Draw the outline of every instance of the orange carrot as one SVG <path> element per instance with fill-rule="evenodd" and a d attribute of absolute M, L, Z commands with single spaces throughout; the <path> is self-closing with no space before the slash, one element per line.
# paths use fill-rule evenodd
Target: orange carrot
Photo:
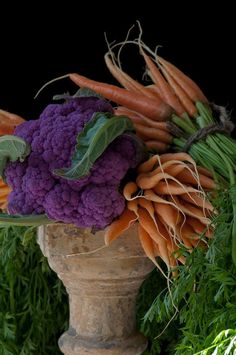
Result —
<path fill-rule="evenodd" d="M 176 82 L 162 66 L 161 69 L 161 70 L 163 74 L 174 91 L 176 95 L 179 99 L 186 111 L 191 117 L 195 117 L 197 113 L 197 109 L 189 97 L 186 93 Z"/>
<path fill-rule="evenodd" d="M 195 192 L 191 192 L 193 193 L 183 194 L 181 195 L 181 199 L 182 199 L 190 203 L 198 206 L 203 208 L 204 209 L 208 209 L 209 211 L 213 211 L 214 208 L 212 204 L 207 200 L 206 195 L 205 198 L 204 198 L 197 193 Z"/>
<path fill-rule="evenodd" d="M 152 239 L 144 228 L 139 224 L 138 227 L 138 233 L 141 244 L 144 251 L 148 258 L 156 265 L 157 263 L 155 257 L 156 251 L 154 247 L 154 244 Z"/>
<path fill-rule="evenodd" d="M 149 139 L 153 139 L 166 143 L 171 143 L 173 139 L 173 137 L 167 132 L 157 128 L 149 127 L 146 126 L 142 124 L 134 124 L 136 131 L 141 133 Z"/>
<path fill-rule="evenodd" d="M 115 110 L 115 114 L 118 115 L 124 115 L 130 118 L 134 124 L 137 123 L 145 125 L 149 127 L 153 127 L 159 129 L 169 132 L 169 130 L 168 126 L 166 122 L 158 122 L 150 119 L 145 116 L 141 115 L 141 114 L 131 110 L 123 106 L 118 106 Z"/>
<path fill-rule="evenodd" d="M 160 255 L 166 264 L 168 267 L 169 265 L 169 256 L 167 251 L 167 247 L 165 239 L 160 235 L 153 221 L 146 210 L 140 207 L 138 210 L 139 218 L 139 222 L 141 225 L 155 242 L 158 244 Z"/>
<path fill-rule="evenodd" d="M 108 84 L 94 81 L 83 76 L 76 74 L 70 74 L 69 77 L 73 82 L 81 87 L 86 87 L 102 95 L 106 98 L 126 107 L 129 109 L 136 111 L 154 120 L 161 121 L 166 121 L 170 116 L 172 111 L 170 107 L 161 100 L 156 98 L 154 99 L 148 97 L 144 97 L 142 94 L 134 93 L 125 89 L 117 87 L 113 85 Z"/>
<path fill-rule="evenodd" d="M 163 66 L 167 72 L 171 75 L 178 85 L 182 87 L 182 88 L 194 102 L 199 101 L 201 101 L 205 103 L 209 103 L 207 99 L 197 84 L 174 65 L 162 58 L 158 56 L 158 60 Z"/>
<path fill-rule="evenodd" d="M 210 189 L 211 190 L 216 188 L 216 184 L 215 184 L 214 180 L 204 175 L 200 174 L 198 174 L 198 177 L 193 176 L 193 175 L 190 171 L 186 170 L 181 172 L 177 175 L 177 179 L 184 183 L 188 183 L 194 185 L 198 185 L 200 181 L 201 186 L 206 189 Z"/>
<path fill-rule="evenodd" d="M 129 182 L 125 185 L 125 186 L 123 190 L 123 194 L 126 200 L 128 201 L 133 199 L 133 195 L 138 191 L 138 187 L 136 183 L 132 181 L 131 181 Z"/>
<path fill-rule="evenodd" d="M 159 153 L 163 153 L 167 151 L 169 149 L 169 145 L 165 143 L 154 140 L 146 140 L 145 142 L 145 146 L 146 145 L 148 149 L 153 150 L 154 150 Z"/>
<path fill-rule="evenodd" d="M 208 228 L 208 229 L 205 228 L 207 227 L 198 220 L 198 219 L 188 216 L 187 217 L 187 222 L 193 229 L 197 234 L 202 234 L 204 231 L 204 235 L 207 237 L 211 237 L 213 233 L 212 229 Z"/>
<path fill-rule="evenodd" d="M 126 208 L 122 214 L 120 215 L 118 219 L 114 221 L 106 228 L 105 233 L 105 245 L 108 245 L 118 237 L 126 230 L 136 221 L 137 217 L 135 213 L 131 211 Z"/>
<path fill-rule="evenodd" d="M 17 115 L 4 110 L 0 110 L 0 122 L 3 122 L 3 119 L 5 123 L 13 125 L 17 125 L 24 122 L 25 120 L 21 117 Z"/>
<path fill-rule="evenodd" d="M 188 193 L 186 192 L 190 193 L 198 191 L 195 188 L 184 185 L 184 188 L 174 181 L 170 181 L 167 186 L 166 182 L 159 182 L 153 189 L 157 194 L 166 195 L 164 194 L 171 195 L 180 195 Z"/>
<path fill-rule="evenodd" d="M 189 154 L 182 152 L 178 152 L 180 153 L 170 153 L 162 154 L 160 157 L 161 163 L 164 163 L 170 160 L 173 160 L 186 161 L 194 165 L 195 167 L 195 162 L 191 157 Z"/>
<path fill-rule="evenodd" d="M 145 54 L 145 53 L 142 49 L 141 53 L 145 61 L 147 66 L 150 71 L 150 75 L 153 82 L 159 86 L 161 93 L 161 97 L 166 103 L 172 107 L 179 116 L 183 116 L 182 115 L 185 111 L 179 100 L 176 96 L 172 90 L 172 89 L 166 81 L 160 72 L 158 68 L 149 56 Z"/>
<path fill-rule="evenodd" d="M 148 160 L 138 166 L 137 171 L 140 173 L 147 173 L 149 172 L 154 168 L 158 161 L 158 156 L 156 155 L 152 155 Z"/>
<path fill-rule="evenodd" d="M 150 97 L 155 99 L 158 96 L 152 92 L 153 91 L 148 90 L 141 84 L 135 80 L 131 77 L 115 64 L 112 61 L 109 57 L 109 53 L 106 53 L 104 57 L 107 67 L 113 76 L 123 87 L 133 92 L 135 92 L 141 94 L 145 96 Z"/>

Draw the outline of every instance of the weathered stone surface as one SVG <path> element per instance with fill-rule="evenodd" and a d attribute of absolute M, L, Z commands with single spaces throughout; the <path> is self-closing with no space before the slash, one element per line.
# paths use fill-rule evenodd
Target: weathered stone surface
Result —
<path fill-rule="evenodd" d="M 62 335 L 59 341 L 60 348 L 65 355 L 81 355 L 85 354 L 110 355 L 140 355 L 146 347 L 146 339 L 136 331 L 135 312 L 135 302 L 137 294 L 142 282 L 153 268 L 153 264 L 145 257 L 137 236 L 136 227 L 130 229 L 108 247 L 104 247 L 104 232 L 100 231 L 94 235 L 88 230 L 80 229 L 72 225 L 56 224 L 40 227 L 38 231 L 38 242 L 52 269 L 56 271 L 59 277 L 63 282 L 69 295 L 70 309 L 70 329 Z"/>

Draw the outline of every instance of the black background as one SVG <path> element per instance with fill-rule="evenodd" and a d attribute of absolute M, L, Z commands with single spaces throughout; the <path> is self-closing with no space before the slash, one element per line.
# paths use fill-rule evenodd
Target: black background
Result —
<path fill-rule="evenodd" d="M 236 104 L 235 95 L 235 65 L 234 10 L 227 2 L 207 8 L 207 4 L 196 2 L 168 2 L 142 1 L 139 5 L 135 3 L 105 2 L 94 3 L 70 2 L 60 4 L 56 3 L 52 6 L 34 3 L 26 6 L 9 3 L 8 8 L 1 11 L 0 34 L 1 51 L 0 58 L 0 108 L 17 113 L 28 119 L 37 117 L 39 113 L 51 99 L 52 95 L 70 90 L 74 92 L 75 88 L 68 80 L 52 85 L 46 89 L 37 100 L 32 99 L 36 92 L 46 81 L 69 72 L 76 72 L 99 80 L 115 82 L 112 78 L 105 66 L 103 56 L 107 48 L 104 37 L 105 31 L 110 42 L 114 40 L 119 41 L 124 39 L 129 28 L 139 19 L 143 29 L 143 38 L 146 43 L 153 48 L 158 44 L 163 46 L 159 53 L 164 57 L 171 61 L 188 74 L 198 83 L 211 101 L 225 106 L 234 113 Z M 140 80 L 144 67 L 143 62 L 138 59 L 138 52 L 134 50 L 125 52 L 123 59 L 125 69 L 136 78 Z"/>

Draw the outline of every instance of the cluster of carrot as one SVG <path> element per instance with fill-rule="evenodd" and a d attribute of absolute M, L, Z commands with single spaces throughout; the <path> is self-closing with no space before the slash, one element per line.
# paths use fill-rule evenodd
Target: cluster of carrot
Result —
<path fill-rule="evenodd" d="M 3 110 L 0 110 L 0 136 L 10 134 L 12 134 L 16 126 L 21 123 L 24 122 L 24 119 L 17 115 L 8 112 Z M 0 210 L 5 210 L 7 206 L 7 199 L 9 192 L 10 194 L 10 189 L 0 178 Z"/>
<path fill-rule="evenodd" d="M 128 182 L 124 188 L 123 193 L 127 203 L 126 208 L 120 217 L 107 227 L 105 234 L 105 244 L 108 245 L 118 237 L 134 223 L 138 221 L 138 232 L 141 244 L 146 254 L 154 263 L 159 268 L 156 257 L 161 257 L 169 269 L 173 269 L 179 262 L 185 264 L 185 259 L 180 249 L 183 248 L 191 252 L 194 247 L 207 245 L 207 238 L 211 238 L 212 234 L 212 229 L 210 215 L 214 213 L 212 205 L 207 198 L 207 193 L 214 189 L 215 185 L 210 172 L 203 168 L 197 167 L 193 159 L 186 153 L 168 153 L 161 155 L 153 155 L 138 167 L 138 175 L 135 181 Z"/>
<path fill-rule="evenodd" d="M 207 103 L 207 99 L 196 83 L 176 67 L 172 64 L 154 53 L 144 44 L 140 42 L 135 42 L 139 46 L 140 52 L 147 66 L 147 72 L 153 83 L 147 87 L 135 80 L 122 70 L 119 62 L 119 66 L 111 49 L 105 55 L 105 61 L 108 68 L 111 73 L 124 88 L 92 80 L 78 74 L 69 74 L 71 80 L 81 87 L 86 87 L 100 94 L 118 105 L 115 111 L 117 115 L 127 115 L 133 122 L 138 136 L 142 138 L 150 150 L 156 150 L 158 153 L 167 152 L 173 138 L 169 130 L 168 122 L 171 118 L 172 112 L 183 118 L 187 115 L 194 118 L 197 114 L 195 102 L 199 101 Z M 147 55 L 148 51 L 152 55 Z"/>

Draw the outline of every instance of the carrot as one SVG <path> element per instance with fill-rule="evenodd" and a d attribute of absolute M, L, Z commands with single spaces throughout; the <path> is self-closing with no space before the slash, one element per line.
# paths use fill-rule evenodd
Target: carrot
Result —
<path fill-rule="evenodd" d="M 113 62 L 109 57 L 109 53 L 106 53 L 104 57 L 106 65 L 110 72 L 123 87 L 133 92 L 135 92 L 141 94 L 145 96 L 150 97 L 155 99 L 158 96 L 151 91 L 147 90 L 146 89 L 142 84 L 141 84 L 135 80 L 131 77 L 115 64 Z"/>
<path fill-rule="evenodd" d="M 157 263 L 155 257 L 156 251 L 154 247 L 154 244 L 152 239 L 144 228 L 139 224 L 138 227 L 138 233 L 141 244 L 144 251 L 148 258 L 156 265 L 157 265 Z"/>
<path fill-rule="evenodd" d="M 166 81 L 160 72 L 158 68 L 149 56 L 145 54 L 145 53 L 142 49 L 141 53 L 145 61 L 147 66 L 150 71 L 150 76 L 154 83 L 158 85 L 160 89 L 161 93 L 161 97 L 166 103 L 172 107 L 179 116 L 183 116 L 182 115 L 185 111 L 179 100 L 176 96 L 172 90 L 172 89 Z"/>
<path fill-rule="evenodd" d="M 102 95 L 106 98 L 115 102 L 118 104 L 125 106 L 129 109 L 136 111 L 154 120 L 161 121 L 165 121 L 171 116 L 172 110 L 169 106 L 160 99 L 145 97 L 141 94 L 132 92 L 122 88 L 117 87 L 113 85 L 108 84 L 95 81 L 87 78 L 78 74 L 70 74 L 69 77 L 73 82 L 81 87 L 86 87 Z"/>
<path fill-rule="evenodd" d="M 134 193 L 135 194 L 138 190 L 138 187 L 136 183 L 132 181 L 128 182 L 125 186 L 123 190 L 123 194 L 126 200 L 132 200 L 136 198 L 137 197 L 132 197 Z"/>
<path fill-rule="evenodd" d="M 17 125 L 24 122 L 25 120 L 21 117 L 17 115 L 4 110 L 0 110 L 0 121 L 1 123 L 3 119 L 7 124 L 16 125 Z"/>
<path fill-rule="evenodd" d="M 198 174 L 198 178 L 195 177 L 190 171 L 186 170 L 181 172 L 177 175 L 177 177 L 180 181 L 184 183 L 188 183 L 193 185 L 197 185 L 200 183 L 203 188 L 212 190 L 216 188 L 216 184 L 215 184 L 214 180 L 204 175 L 200 174 Z"/>
<path fill-rule="evenodd" d="M 180 153 L 170 153 L 162 154 L 160 157 L 161 164 L 162 163 L 164 163 L 170 160 L 173 160 L 186 161 L 196 166 L 195 162 L 191 157 L 189 154 L 182 152 L 178 152 Z"/>
<path fill-rule="evenodd" d="M 188 202 L 203 208 L 204 209 L 206 209 L 210 211 L 213 211 L 214 207 L 213 206 L 206 198 L 206 195 L 205 198 L 204 198 L 197 193 L 195 192 L 191 192 L 193 193 L 183 194 L 181 195 L 181 199 L 182 199 Z"/>
<path fill-rule="evenodd" d="M 173 139 L 172 135 L 169 133 L 163 130 L 156 128 L 152 127 L 148 127 L 142 124 L 134 124 L 136 131 L 142 133 L 142 135 L 143 135 L 149 139 L 155 139 L 162 142 L 167 143 L 171 143 Z"/>
<path fill-rule="evenodd" d="M 205 216 L 202 210 L 203 209 L 197 208 L 197 207 L 182 200 L 181 202 L 175 195 L 174 199 L 172 196 L 172 198 L 178 208 L 184 213 L 189 216 L 199 219 L 203 224 L 208 225 L 210 224 L 210 219 Z"/>
<path fill-rule="evenodd" d="M 137 171 L 140 173 L 144 173 L 149 172 L 154 168 L 158 161 L 158 159 L 157 155 L 152 155 L 148 160 L 138 166 Z"/>
<path fill-rule="evenodd" d="M 149 150 L 154 150 L 159 153 L 163 153 L 167 151 L 169 149 L 169 145 L 165 143 L 156 141 L 157 140 L 148 140 L 144 142 L 146 143 L 145 144 Z"/>
<path fill-rule="evenodd" d="M 128 109 L 122 106 L 118 106 L 114 111 L 115 115 L 120 116 L 126 116 L 130 118 L 134 124 L 144 124 L 144 122 L 140 115 L 139 115 L 135 112 Z"/>
<path fill-rule="evenodd" d="M 207 169 L 200 166 L 197 166 L 197 169 L 200 174 L 201 172 L 201 174 L 211 178 L 213 178 L 213 174 Z"/>
<path fill-rule="evenodd" d="M 108 245 L 118 237 L 126 230 L 136 221 L 137 217 L 135 213 L 126 208 L 123 213 L 119 216 L 119 218 L 114 221 L 109 225 L 105 231 L 105 245 Z"/>
<path fill-rule="evenodd" d="M 158 61 L 162 64 L 165 69 L 182 88 L 194 102 L 201 101 L 205 103 L 209 103 L 207 99 L 197 84 L 174 65 L 162 58 L 158 56 Z"/>
<path fill-rule="evenodd" d="M 134 200 L 127 201 L 127 208 L 131 211 L 135 213 L 138 218 L 138 202 L 137 200 L 139 199 L 136 199 Z"/>
<path fill-rule="evenodd" d="M 200 234 L 205 233 L 203 234 L 207 237 L 211 237 L 213 233 L 212 229 L 208 228 L 208 229 L 205 228 L 207 227 L 198 220 L 198 219 L 188 216 L 187 217 L 187 223 L 192 227 L 195 232 L 195 233 Z"/>
<path fill-rule="evenodd" d="M 163 259 L 167 266 L 169 266 L 169 257 L 168 255 L 166 242 L 164 238 L 160 235 L 153 221 L 146 210 L 141 207 L 140 207 L 138 211 L 139 217 L 139 222 L 149 235 L 154 241 L 154 242 L 158 244 L 158 246 L 160 253 L 161 258 Z"/>
<path fill-rule="evenodd" d="M 197 113 L 197 109 L 189 97 L 186 93 L 176 82 L 165 70 L 162 66 L 161 69 L 161 70 L 163 74 L 174 91 L 176 95 L 179 99 L 186 111 L 191 117 L 195 117 Z"/>
<path fill-rule="evenodd" d="M 147 127 L 152 127 L 163 130 L 169 132 L 169 128 L 168 127 L 167 122 L 158 122 L 151 119 L 139 113 L 129 109 L 123 106 L 118 106 L 115 110 L 115 114 L 118 115 L 124 115 L 128 117 L 132 120 L 133 123 L 138 123 L 149 126 Z"/>
<path fill-rule="evenodd" d="M 173 195 L 180 195 L 188 193 L 193 193 L 198 191 L 198 190 L 192 187 L 190 187 L 186 185 L 184 185 L 184 188 L 174 181 L 170 181 L 167 186 L 166 182 L 160 182 L 153 188 L 154 190 L 157 194 L 166 195 L 164 194 Z"/>
<path fill-rule="evenodd" d="M 172 206 L 167 204 L 159 203 L 154 203 L 154 208 L 157 215 L 161 216 L 166 226 L 171 228 L 174 232 L 176 236 L 176 225 L 178 224 L 179 220 L 179 211 L 177 210 Z"/>

